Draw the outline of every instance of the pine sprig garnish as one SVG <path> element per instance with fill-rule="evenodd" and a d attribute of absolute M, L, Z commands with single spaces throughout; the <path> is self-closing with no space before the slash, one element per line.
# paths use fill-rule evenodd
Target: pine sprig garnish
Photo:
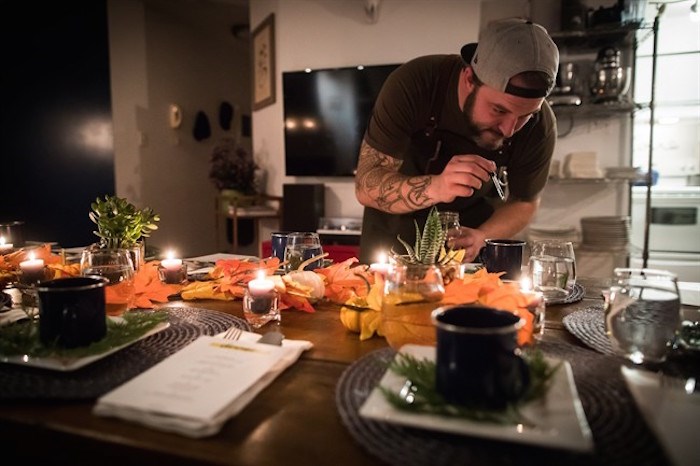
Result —
<path fill-rule="evenodd" d="M 44 345 L 40 342 L 39 337 L 38 321 L 34 320 L 17 322 L 11 325 L 0 327 L 0 356 L 7 356 L 26 355 L 30 357 L 36 357 L 79 358 L 99 354 L 133 341 L 146 333 L 160 323 L 167 320 L 167 314 L 163 312 L 133 312 L 124 314 L 122 321 L 107 319 L 107 334 L 104 338 L 87 346 L 68 349 L 58 347 L 52 344 Z"/>
<path fill-rule="evenodd" d="M 520 412 L 519 408 L 529 401 L 543 397 L 547 392 L 553 375 L 558 370 L 559 366 L 551 367 L 545 360 L 540 351 L 530 353 L 526 358 L 530 371 L 531 384 L 527 392 L 517 401 L 509 404 L 503 409 L 496 409 L 475 405 L 459 405 L 446 403 L 444 399 L 435 389 L 435 362 L 424 359 L 419 359 L 407 354 L 401 353 L 389 364 L 389 369 L 398 375 L 407 378 L 406 383 L 399 394 L 383 386 L 378 387 L 389 403 L 397 409 L 411 412 L 463 418 L 481 422 L 487 422 L 499 424 L 531 424 Z"/>

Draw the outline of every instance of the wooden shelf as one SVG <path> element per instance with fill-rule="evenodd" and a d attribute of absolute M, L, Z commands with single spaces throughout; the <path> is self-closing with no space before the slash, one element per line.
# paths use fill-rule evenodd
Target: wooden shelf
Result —
<path fill-rule="evenodd" d="M 220 231 L 222 222 L 220 221 L 221 217 L 232 219 L 232 252 L 237 254 L 239 233 L 238 230 L 238 219 L 252 219 L 254 222 L 255 238 L 258 237 L 260 220 L 267 219 L 278 219 L 282 217 L 283 198 L 279 196 L 275 196 L 264 194 L 257 194 L 249 196 L 230 197 L 221 195 L 217 196 L 216 208 L 217 248 L 220 249 L 219 240 L 221 235 Z"/>

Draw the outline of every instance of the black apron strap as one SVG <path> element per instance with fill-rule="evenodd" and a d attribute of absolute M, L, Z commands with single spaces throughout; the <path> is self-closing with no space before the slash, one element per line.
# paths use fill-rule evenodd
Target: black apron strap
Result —
<path fill-rule="evenodd" d="M 432 138 L 439 124 L 439 120 L 447 93 L 452 69 L 454 65 L 450 58 L 446 57 L 442 62 L 439 69 L 438 76 L 431 98 L 431 109 L 428 120 L 426 123 L 425 136 Z"/>

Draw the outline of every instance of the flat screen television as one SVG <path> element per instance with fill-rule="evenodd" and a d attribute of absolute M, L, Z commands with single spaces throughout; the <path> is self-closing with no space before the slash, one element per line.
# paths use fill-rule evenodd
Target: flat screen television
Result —
<path fill-rule="evenodd" d="M 288 72 L 282 72 L 283 82 L 285 156 L 285 172 L 287 176 L 314 176 L 345 177 L 354 175 L 360 146 L 373 105 L 384 81 L 391 72 L 400 65 L 385 65 Z"/>

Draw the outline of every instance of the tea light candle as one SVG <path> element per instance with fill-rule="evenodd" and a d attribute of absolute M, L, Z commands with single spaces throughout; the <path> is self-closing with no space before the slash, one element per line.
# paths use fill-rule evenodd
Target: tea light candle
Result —
<path fill-rule="evenodd" d="M 0 236 L 0 254 L 6 254 L 11 252 L 13 248 L 13 243 L 6 243 L 4 236 Z"/>
<path fill-rule="evenodd" d="M 257 272 L 257 277 L 254 279 L 249 281 L 248 285 L 248 289 L 252 297 L 253 296 L 265 296 L 270 294 L 274 289 L 274 282 L 267 278 L 264 269 Z"/>
<path fill-rule="evenodd" d="M 370 270 L 383 276 L 386 276 L 389 270 L 390 266 L 387 262 L 387 257 L 384 252 L 380 252 L 377 257 L 378 257 L 378 262 L 372 263 L 370 266 Z"/>
<path fill-rule="evenodd" d="M 256 278 L 249 281 L 248 286 L 243 298 L 243 311 L 244 317 L 254 328 L 258 328 L 271 321 L 280 321 L 281 317 L 278 304 L 279 298 L 277 291 L 275 289 L 274 281 L 267 277 L 264 270 L 259 270 Z"/>
<path fill-rule="evenodd" d="M 169 251 L 166 258 L 161 260 L 158 270 L 161 281 L 167 284 L 179 284 L 185 282 L 187 277 L 187 266 L 183 264 L 182 259 L 174 258 L 174 251 Z"/>
<path fill-rule="evenodd" d="M 37 259 L 34 253 L 29 253 L 27 260 L 22 261 L 19 265 L 22 273 L 22 277 L 23 281 L 31 283 L 41 281 L 44 277 L 44 268 L 45 264 L 43 259 Z"/>
<path fill-rule="evenodd" d="M 169 251 L 167 255 L 166 259 L 161 260 L 161 266 L 166 269 L 172 271 L 177 271 L 181 269 L 182 265 L 182 259 L 174 258 L 175 255 L 173 251 Z"/>
<path fill-rule="evenodd" d="M 529 278 L 525 277 L 522 277 L 520 281 L 520 287 L 521 291 L 525 292 L 529 292 L 532 291 L 532 284 Z"/>

